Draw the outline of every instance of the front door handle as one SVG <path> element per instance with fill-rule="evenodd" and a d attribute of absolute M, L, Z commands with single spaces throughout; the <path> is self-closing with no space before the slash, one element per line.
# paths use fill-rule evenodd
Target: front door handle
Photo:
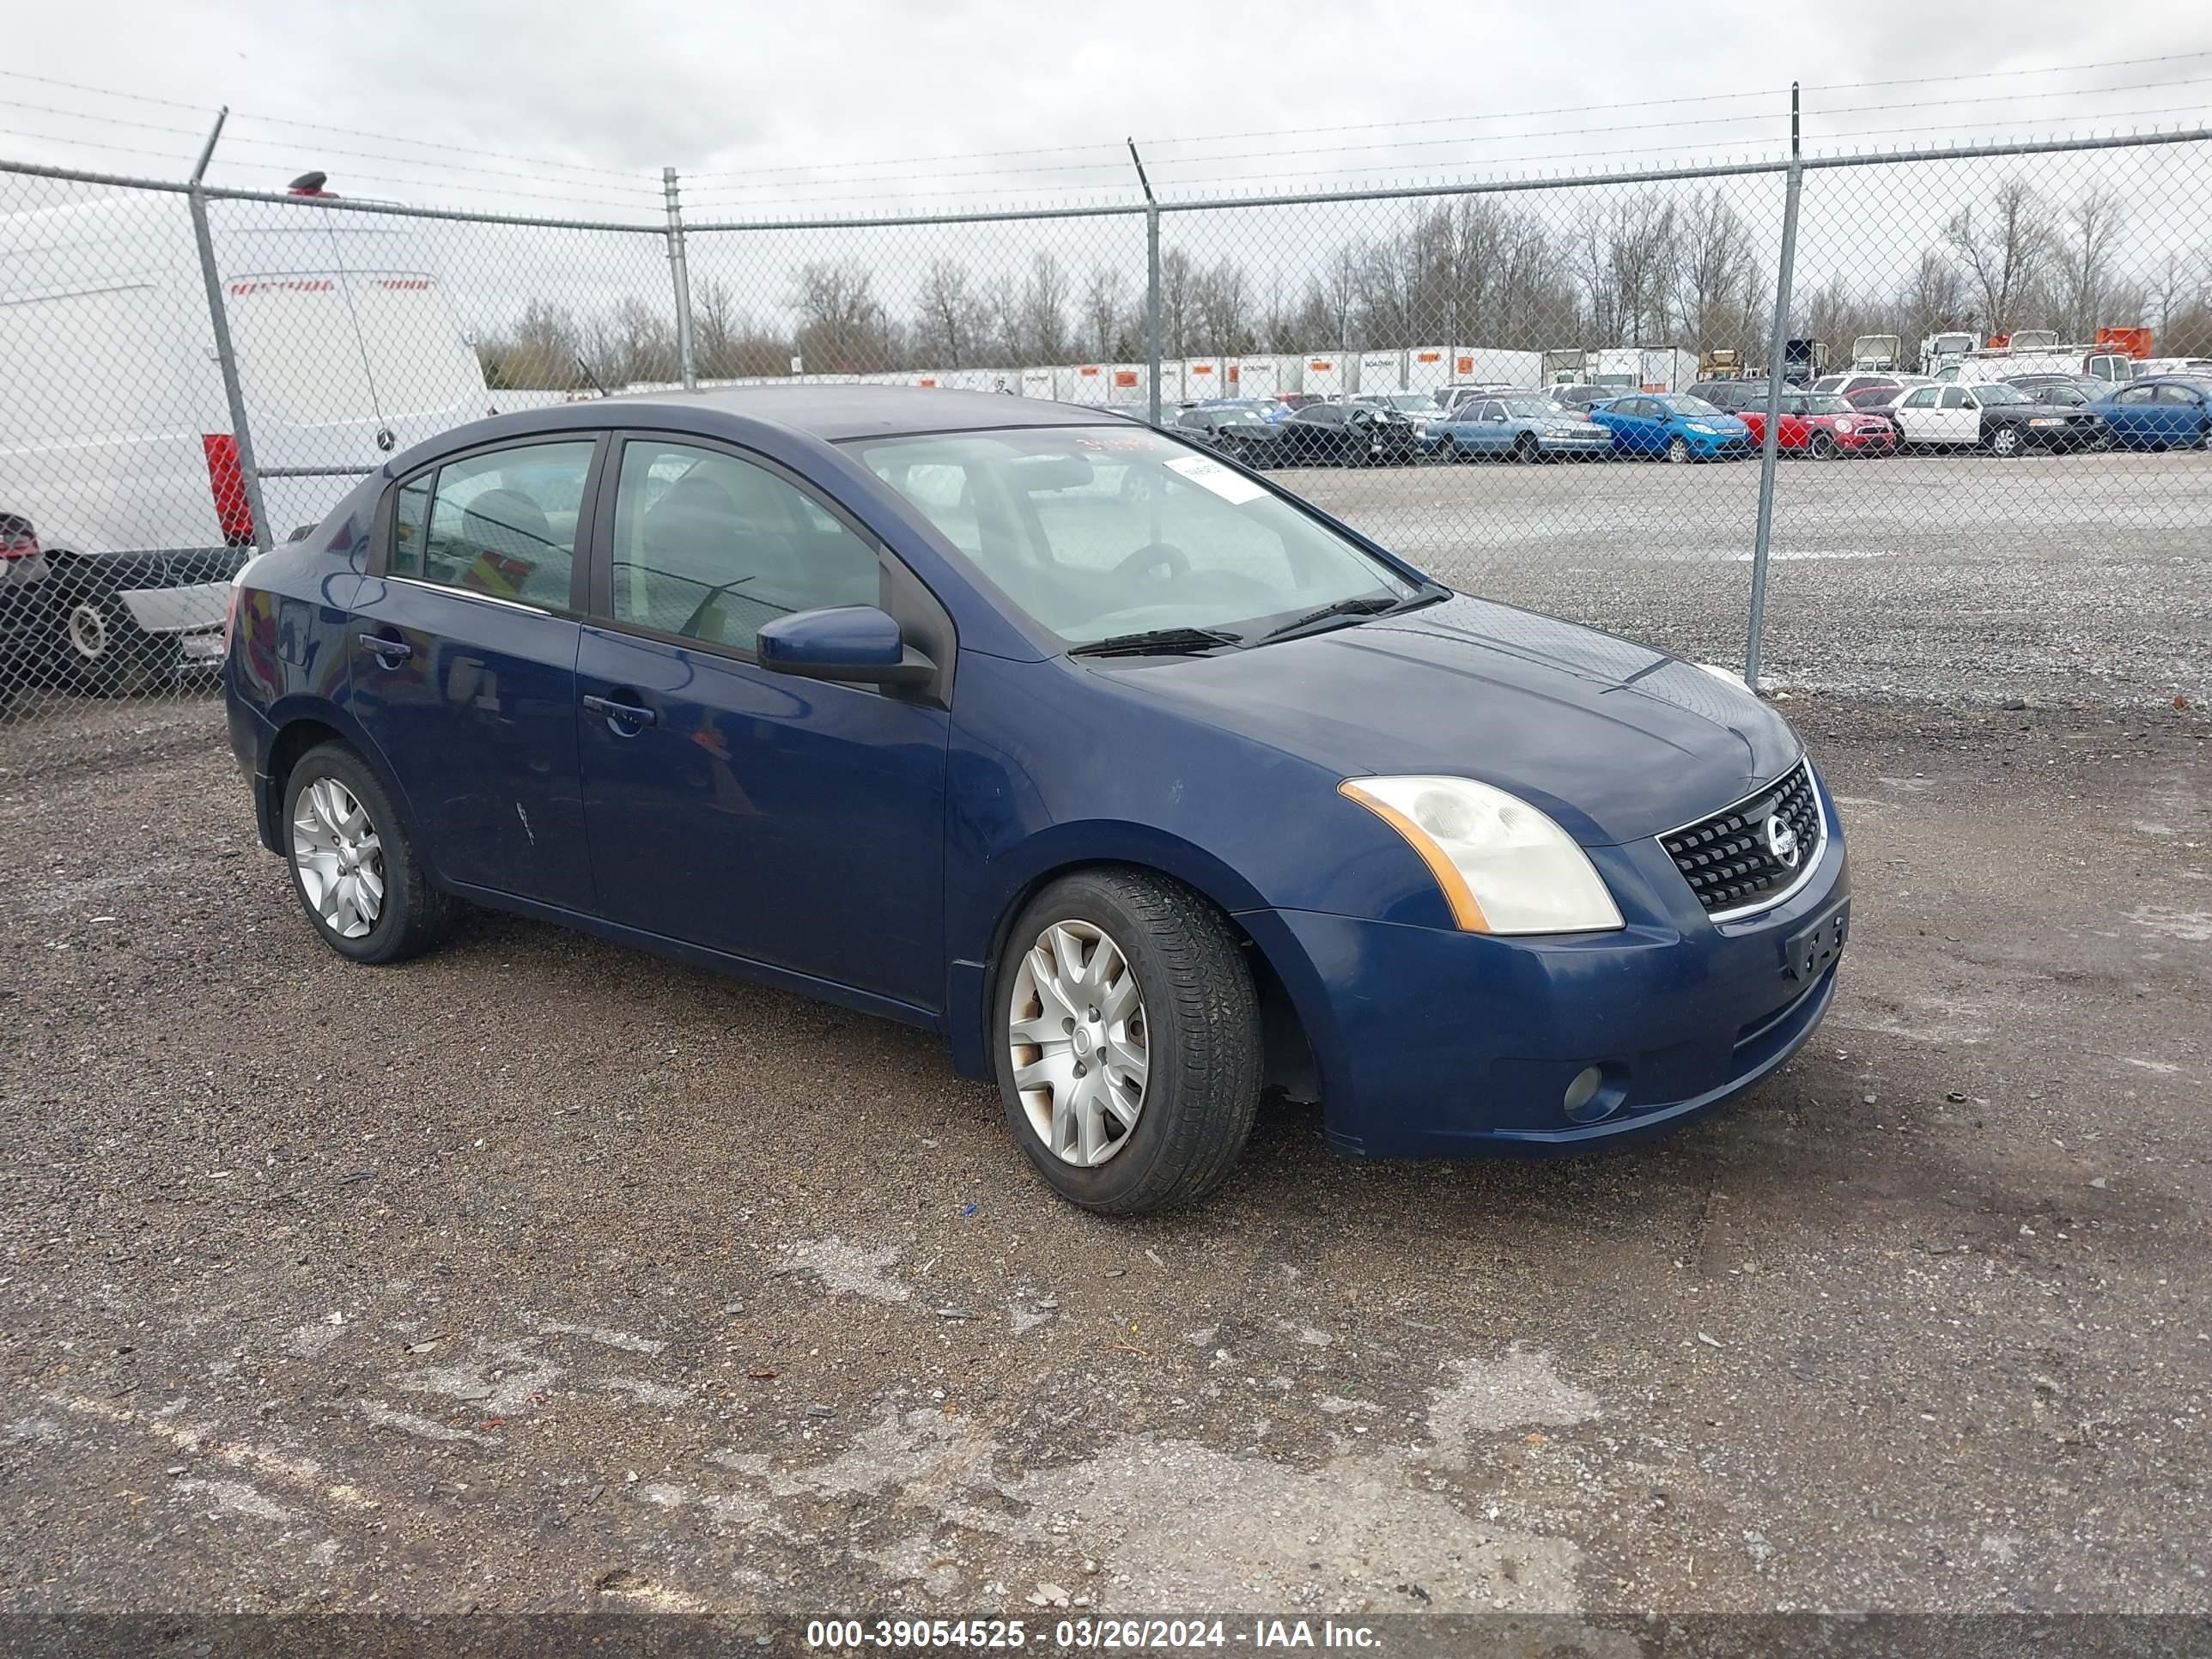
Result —
<path fill-rule="evenodd" d="M 358 636 L 360 643 L 369 649 L 378 659 L 382 667 L 393 668 L 412 658 L 413 647 L 404 641 L 371 633 L 363 633 Z"/>
<path fill-rule="evenodd" d="M 657 712 L 643 705 L 587 694 L 581 700 L 583 707 L 606 718 L 611 729 L 623 736 L 634 736 L 644 727 L 657 723 Z"/>

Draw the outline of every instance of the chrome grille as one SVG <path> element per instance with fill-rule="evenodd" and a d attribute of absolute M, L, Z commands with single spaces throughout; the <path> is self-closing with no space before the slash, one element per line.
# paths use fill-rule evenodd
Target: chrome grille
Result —
<path fill-rule="evenodd" d="M 1708 914 L 1720 919 L 1778 902 L 1809 875 L 1825 846 L 1825 824 L 1808 761 L 1802 760 L 1774 783 L 1711 816 L 1660 836 L 1660 842 Z M 1797 855 L 1794 862 L 1777 855 L 1766 826 L 1778 818 L 1795 840 Z"/>

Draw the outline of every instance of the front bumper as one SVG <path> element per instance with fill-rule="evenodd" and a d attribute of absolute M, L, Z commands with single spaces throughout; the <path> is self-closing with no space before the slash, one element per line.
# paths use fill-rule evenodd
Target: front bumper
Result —
<path fill-rule="evenodd" d="M 1378 1157 L 1564 1152 L 1652 1133 L 1713 1109 L 1767 1077 L 1810 1037 L 1833 999 L 1837 969 L 1832 961 L 1790 979 L 1788 943 L 1829 917 L 1849 893 L 1848 853 L 1825 790 L 1830 835 L 1811 879 L 1781 906 L 1719 925 L 1706 918 L 1656 841 L 1591 850 L 1629 925 L 1612 933 L 1506 939 L 1297 911 L 1262 911 L 1241 917 L 1297 1005 L 1320 1075 L 1328 1133 L 1343 1150 Z M 1603 1075 L 1595 1099 L 1573 1115 L 1565 1106 L 1570 1083 L 1590 1066 Z"/>
<path fill-rule="evenodd" d="M 1707 434 L 1685 431 L 1681 435 L 1686 439 L 1692 451 L 1701 459 L 1746 458 L 1753 452 L 1754 446 L 1748 434 Z"/>

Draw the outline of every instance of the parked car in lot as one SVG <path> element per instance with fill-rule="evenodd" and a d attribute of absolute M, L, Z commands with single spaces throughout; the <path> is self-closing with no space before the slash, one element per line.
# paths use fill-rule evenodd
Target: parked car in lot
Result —
<path fill-rule="evenodd" d="M 1928 376 L 1887 372 L 1858 372 L 1826 375 L 1814 381 L 1808 391 L 1842 397 L 1856 409 L 1883 410 L 1905 389 L 1937 383 Z"/>
<path fill-rule="evenodd" d="M 1185 406 L 1189 409 L 1237 412 L 1255 420 L 1272 422 L 1288 418 L 1291 412 L 1279 399 L 1273 398 L 1224 398 L 1199 400 Z"/>
<path fill-rule="evenodd" d="M 1282 492 L 1168 434 L 1091 410 L 951 390 L 822 385 L 623 398 L 477 421 L 389 460 L 307 538 L 254 560 L 233 591 L 225 676 L 229 728 L 264 844 L 284 860 L 308 927 L 353 963 L 392 963 L 436 945 L 460 900 L 523 913 L 942 1033 L 962 1073 L 995 1081 L 1008 1132 L 1047 1182 L 1078 1205 L 1127 1214 L 1198 1197 L 1230 1175 L 1267 1083 L 1320 1100 L 1334 1144 L 1370 1156 L 1574 1150 L 1681 1124 L 1768 1076 L 1809 1038 L 1832 1000 L 1849 917 L 1849 863 L 1834 803 L 1786 721 L 1735 681 L 1618 639 L 1461 594 Z M 465 976 L 423 998 L 471 996 Z"/>
<path fill-rule="evenodd" d="M 1222 447 L 1253 466 L 1329 465 L 1358 465 L 1403 463 L 1416 458 L 1419 435 L 1413 422 L 1401 415 L 1358 404 L 1325 402 L 1306 405 L 1285 422 L 1220 433 Z"/>
<path fill-rule="evenodd" d="M 1953 383 L 1920 386 L 1905 391 L 1888 410 L 1905 446 L 1930 447 L 1981 447 L 1999 457 L 2016 457 L 2032 447 L 2075 452 L 2099 447 L 2107 441 L 2106 424 L 2096 411 L 2040 404 L 2023 392 L 2008 385 Z"/>
<path fill-rule="evenodd" d="M 1589 383 L 1565 383 L 1542 387 L 1542 394 L 1565 407 L 1589 410 L 1599 404 L 1623 396 L 1622 389 L 1616 386 L 1603 386 Z"/>
<path fill-rule="evenodd" d="M 2067 374 L 2026 374 L 2009 378 L 2006 383 L 2026 392 L 2037 402 L 2069 408 L 2087 408 L 2111 394 L 2114 389 L 2113 383 L 2084 375 Z"/>
<path fill-rule="evenodd" d="M 1524 393 L 1468 400 L 1430 421 L 1423 445 L 1425 452 L 1449 461 L 1482 457 L 1530 462 L 1577 455 L 1586 457 L 1610 453 L 1614 440 L 1612 432 L 1581 410 L 1571 410 L 1538 394 Z"/>
<path fill-rule="evenodd" d="M 1294 412 L 1326 401 L 1326 398 L 1317 393 L 1290 392 L 1278 394 L 1276 400 L 1286 409 Z"/>
<path fill-rule="evenodd" d="M 1199 405 L 1184 409 L 1165 424 L 1198 441 L 1231 453 L 1237 450 L 1243 434 L 1258 431 L 1273 423 L 1270 419 L 1243 408 Z"/>
<path fill-rule="evenodd" d="M 2141 450 L 2204 447 L 2212 430 L 2212 379 L 2169 377 L 2139 380 L 2120 388 L 2094 406 L 2117 445 Z"/>
<path fill-rule="evenodd" d="M 1898 442 L 1895 428 L 1885 416 L 1856 409 L 1842 397 L 1785 387 L 1781 393 L 1777 453 L 1821 459 L 1887 454 L 1894 451 Z M 1763 381 L 1705 383 L 1692 389 L 1694 394 L 1744 422 L 1753 446 L 1763 445 L 1769 386 Z"/>
<path fill-rule="evenodd" d="M 1723 411 L 1704 399 L 1687 393 L 1632 394 L 1599 404 L 1590 411 L 1591 418 L 1612 432 L 1614 453 L 1668 459 L 1672 462 L 1740 458 L 1750 453 L 1749 429 L 1743 421 Z"/>

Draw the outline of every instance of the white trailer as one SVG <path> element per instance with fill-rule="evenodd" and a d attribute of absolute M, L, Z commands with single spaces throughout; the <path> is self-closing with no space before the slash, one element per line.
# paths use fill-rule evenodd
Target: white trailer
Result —
<path fill-rule="evenodd" d="M 1109 407 L 1141 408 L 1148 405 L 1150 392 L 1150 369 L 1146 363 L 1116 363 L 1109 366 L 1106 402 Z"/>
<path fill-rule="evenodd" d="M 1295 389 L 1304 393 L 1326 398 L 1340 398 L 1350 391 L 1350 374 L 1344 359 L 1331 354 L 1316 354 L 1297 360 L 1300 372 L 1300 385 Z"/>
<path fill-rule="evenodd" d="M 1066 371 L 1050 367 L 1028 367 L 1021 370 L 1019 389 L 1020 394 L 1026 398 L 1047 400 L 1057 400 L 1060 396 L 1060 378 Z"/>
<path fill-rule="evenodd" d="M 1112 374 L 1108 366 L 1097 363 L 1080 363 L 1061 371 L 1064 380 L 1063 392 L 1066 400 L 1074 404 L 1096 406 L 1106 404 L 1109 400 Z"/>
<path fill-rule="evenodd" d="M 1364 351 L 1354 358 L 1354 377 L 1351 390 L 1364 396 L 1395 393 L 1404 390 L 1401 352 L 1395 349 Z"/>
<path fill-rule="evenodd" d="M 1235 396 L 1261 398 L 1273 398 L 1284 390 L 1280 368 L 1281 360 L 1271 356 L 1248 356 L 1231 360 L 1227 366 L 1230 394 Z"/>
<path fill-rule="evenodd" d="M 1684 389 L 1697 381 L 1698 370 L 1697 356 L 1688 351 L 1668 347 L 1623 347 L 1601 349 L 1591 355 L 1590 383 L 1601 386 L 1654 392 L 1668 392 Z"/>
<path fill-rule="evenodd" d="M 497 409 L 439 272 L 402 218 L 325 206 L 230 202 L 216 210 L 224 299 L 258 469 L 332 471 L 264 481 L 267 526 L 253 524 L 190 221 L 181 204 L 111 196 L 0 218 L 0 368 L 8 387 L 0 426 L 0 511 L 30 520 L 58 599 L 58 664 L 72 678 L 112 688 L 218 650 L 230 575 L 258 530 L 273 540 L 321 519 L 363 473 L 408 446 Z"/>

